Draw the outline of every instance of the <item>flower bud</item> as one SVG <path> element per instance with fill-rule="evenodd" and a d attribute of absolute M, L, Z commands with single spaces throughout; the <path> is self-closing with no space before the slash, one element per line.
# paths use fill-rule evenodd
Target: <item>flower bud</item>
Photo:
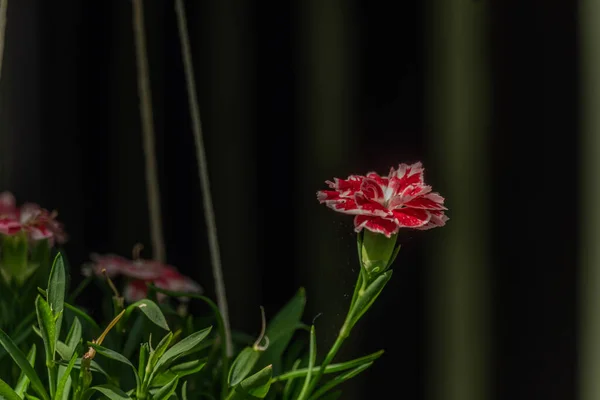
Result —
<path fill-rule="evenodd" d="M 396 248 L 397 234 L 394 234 L 389 238 L 382 234 L 372 232 L 368 230 L 364 230 L 361 237 L 359 237 L 361 264 L 367 273 L 369 280 L 373 279 L 387 270 L 392 263 L 400 247 Z"/>

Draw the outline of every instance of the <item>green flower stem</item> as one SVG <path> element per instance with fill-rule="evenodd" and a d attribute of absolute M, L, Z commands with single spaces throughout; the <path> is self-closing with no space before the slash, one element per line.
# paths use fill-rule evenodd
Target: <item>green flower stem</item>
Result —
<path fill-rule="evenodd" d="M 56 392 L 57 380 L 57 367 L 56 363 L 52 360 L 50 360 L 50 362 L 47 366 L 49 383 L 50 395 L 52 397 L 54 396 Z"/>
<path fill-rule="evenodd" d="M 325 372 L 328 366 L 333 360 L 342 346 L 344 342 L 349 336 L 352 328 L 356 321 L 353 322 L 354 317 L 357 313 L 356 306 L 356 300 L 364 295 L 364 289 L 363 269 L 361 265 L 361 273 L 359 274 L 350 307 L 343 324 L 333 345 L 327 354 L 319 369 L 312 380 L 308 389 L 304 396 L 298 400 L 307 400 L 316 387 L 320 379 Z"/>

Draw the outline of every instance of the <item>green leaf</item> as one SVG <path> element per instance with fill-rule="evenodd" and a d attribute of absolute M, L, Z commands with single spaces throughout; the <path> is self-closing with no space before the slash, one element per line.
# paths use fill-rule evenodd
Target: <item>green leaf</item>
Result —
<path fill-rule="evenodd" d="M 77 353 L 73 353 L 70 361 L 58 383 L 54 399 L 60 400 L 63 398 L 64 392 L 67 385 L 67 382 L 70 378 L 70 374 L 74 366 L 78 356 Z"/>
<path fill-rule="evenodd" d="M 72 312 L 77 316 L 79 317 L 88 324 L 89 324 L 92 329 L 96 332 L 100 332 L 102 331 L 98 324 L 92 319 L 89 315 L 79 308 L 72 305 L 68 303 L 65 303 L 64 305 L 66 309 Z"/>
<path fill-rule="evenodd" d="M 168 371 L 175 374 L 181 378 L 198 372 L 206 365 L 206 358 L 194 360 L 175 365 L 168 370 Z"/>
<path fill-rule="evenodd" d="M 166 371 L 157 375 L 153 380 L 151 385 L 152 387 L 163 386 L 175 377 L 183 378 L 183 377 L 199 372 L 206 364 L 206 358 L 202 358 L 204 359 L 194 360 L 176 365 L 172 367 Z"/>
<path fill-rule="evenodd" d="M 122 353 L 126 358 L 132 358 L 136 349 L 142 341 L 143 334 L 145 329 L 146 321 L 144 317 L 139 316 L 135 320 L 132 327 L 127 333 L 127 337 Z"/>
<path fill-rule="evenodd" d="M 98 363 L 93 360 L 92 359 L 90 366 L 90 370 L 93 372 L 97 372 L 103 375 L 107 378 L 111 378 L 110 377 L 102 368 Z M 76 360 L 76 361 L 73 368 L 76 369 L 81 369 L 81 358 L 80 358 Z M 62 366 L 67 366 L 68 364 L 69 363 L 64 361 L 60 361 L 56 363 Z"/>
<path fill-rule="evenodd" d="M 300 324 L 306 302 L 306 297 L 304 288 L 300 288 L 296 294 L 272 319 L 269 323 L 266 330 L 266 336 L 269 340 L 269 346 L 264 352 L 260 359 L 260 367 L 271 364 L 275 373 L 279 373 L 282 366 L 281 358 L 285 350 L 288 346 L 294 333 Z"/>
<path fill-rule="evenodd" d="M 168 334 L 164 336 L 155 349 L 150 352 L 148 360 L 145 374 L 151 373 L 156 365 L 158 361 L 163 355 L 166 351 L 170 344 L 173 339 L 173 333 L 168 331 Z"/>
<path fill-rule="evenodd" d="M 30 380 L 26 374 L 22 370 L 20 376 L 15 387 L 15 391 L 21 398 L 27 390 L 29 386 Z M 37 345 L 33 344 L 27 356 L 27 360 L 32 367 L 35 367 L 36 350 L 37 350 L 36 346 Z"/>
<path fill-rule="evenodd" d="M 0 380 L 0 399 L 5 400 L 22 400 L 20 396 L 5 382 L 1 379 Z"/>
<path fill-rule="evenodd" d="M 255 366 L 260 357 L 261 353 L 253 348 L 251 347 L 245 347 L 238 355 L 232 364 L 228 376 L 228 383 L 229 387 L 234 387 L 248 376 Z"/>
<path fill-rule="evenodd" d="M 139 388 L 140 384 L 140 379 L 137 371 L 133 364 L 129 360 L 119 353 L 104 347 L 88 341 L 88 346 L 89 346 L 95 349 L 97 353 L 105 357 L 122 363 L 129 366 L 132 370 L 134 374 L 136 380 L 136 384 Z"/>
<path fill-rule="evenodd" d="M 28 377 L 30 379 L 32 388 L 38 393 L 43 400 L 50 400 L 50 399 L 40 379 L 26 357 L 5 332 L 0 329 L 0 343 L 6 350 L 18 366 Z"/>
<path fill-rule="evenodd" d="M 310 337 L 309 360 L 307 374 L 303 385 L 302 390 L 298 398 L 300 399 L 304 399 L 311 393 L 309 393 L 312 375 L 312 373 L 316 359 L 316 352 L 317 354 L 316 345 L 316 335 L 314 326 L 315 325 L 311 326 Z"/>
<path fill-rule="evenodd" d="M 38 322 L 41 334 L 44 344 L 46 359 L 46 365 L 48 365 L 54 361 L 54 357 L 56 340 L 55 321 L 49 305 L 42 297 L 38 295 L 35 302 L 35 306 L 38 318 Z"/>
<path fill-rule="evenodd" d="M 78 318 L 75 317 L 67 335 L 65 344 L 70 352 L 69 356 L 76 350 L 81 340 L 82 336 L 82 326 Z"/>
<path fill-rule="evenodd" d="M 250 398 L 252 399 L 257 398 L 262 399 L 268 394 L 271 384 L 272 370 L 272 366 L 269 365 L 253 375 L 247 378 L 235 387 L 230 398 L 235 399 L 245 399 Z"/>
<path fill-rule="evenodd" d="M 381 349 L 380 351 L 352 360 L 346 362 L 328 365 L 325 369 L 324 373 L 327 374 L 335 373 L 358 367 L 364 364 L 374 361 L 380 357 L 385 352 Z M 308 372 L 308 368 L 304 368 L 300 369 L 296 369 L 273 378 L 273 381 L 282 381 L 306 376 Z M 316 370 L 320 369 L 320 366 L 316 366 L 312 369 Z"/>
<path fill-rule="evenodd" d="M 350 379 L 359 374 L 371 366 L 374 362 L 370 362 L 338 376 L 331 380 L 325 384 L 314 393 L 308 400 L 315 400 L 322 396 L 330 390 L 342 383 Z"/>
<path fill-rule="evenodd" d="M 173 362 L 179 358 L 192 353 L 196 350 L 197 345 L 205 339 L 211 331 L 211 326 L 200 331 L 196 332 L 181 340 L 166 351 L 156 364 L 154 371 L 158 371 L 162 368 L 166 368 Z"/>
<path fill-rule="evenodd" d="M 166 400 L 175 392 L 177 385 L 179 381 L 179 377 L 175 376 L 172 380 L 165 385 L 158 391 L 154 394 L 153 399 L 154 400 Z"/>
<path fill-rule="evenodd" d="M 291 377 L 287 382 L 284 388 L 283 393 L 283 398 L 284 400 L 288 400 L 290 397 L 294 388 L 294 378 L 296 377 Z M 298 368 L 302 360 L 301 359 L 297 359 L 293 364 L 291 372 L 295 372 Z"/>
<path fill-rule="evenodd" d="M 65 298 L 66 284 L 66 280 L 65 267 L 61 253 L 58 253 L 55 258 L 50 274 L 48 282 L 47 299 L 55 321 L 55 330 L 56 340 L 60 334 L 62 322 Z"/>
<path fill-rule="evenodd" d="M 56 342 L 56 351 L 62 360 L 66 361 L 71 359 L 72 353 L 68 346 L 60 340 Z"/>
<path fill-rule="evenodd" d="M 147 299 L 143 299 L 128 306 L 123 319 L 124 321 L 128 319 L 133 310 L 138 309 L 152 322 L 161 328 L 168 331 L 169 327 L 163 313 L 158 305 L 152 301 Z"/>
<path fill-rule="evenodd" d="M 29 325 L 23 329 L 19 330 L 16 330 L 14 334 L 13 333 L 14 340 L 13 338 L 14 343 L 18 346 L 22 343 L 28 338 L 32 331 L 32 327 L 33 326 Z M 6 350 L 2 347 L 0 347 L 0 361 L 8 354 Z M 35 318 L 35 311 L 32 315 L 32 316 L 31 320 L 27 321 L 30 322 Z"/>
<path fill-rule="evenodd" d="M 186 380 L 182 386 L 181 394 L 182 400 L 188 400 L 187 395 L 187 382 Z"/>
<path fill-rule="evenodd" d="M 145 375 L 146 367 L 148 359 L 149 351 L 149 343 L 142 343 L 140 347 L 140 349 L 138 357 L 138 373 L 140 377 L 140 378 L 143 382 L 145 379 Z"/>
<path fill-rule="evenodd" d="M 117 387 L 109 384 L 102 384 L 104 385 L 99 385 L 91 387 L 90 390 L 95 390 L 101 393 L 107 397 L 111 400 L 130 400 L 131 398 L 127 394 Z"/>
<path fill-rule="evenodd" d="M 388 270 L 380 275 L 371 283 L 368 286 L 363 292 L 359 292 L 352 310 L 351 322 L 350 326 L 352 327 L 373 304 L 391 278 L 393 270 Z"/>

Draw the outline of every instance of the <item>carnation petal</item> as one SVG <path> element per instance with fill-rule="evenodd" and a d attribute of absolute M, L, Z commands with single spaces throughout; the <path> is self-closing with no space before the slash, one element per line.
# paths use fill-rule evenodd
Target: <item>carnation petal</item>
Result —
<path fill-rule="evenodd" d="M 375 233 L 385 234 L 384 235 L 389 238 L 393 234 L 398 232 L 399 227 L 395 221 L 390 220 L 379 217 L 375 217 L 362 215 L 357 215 L 354 220 L 355 230 L 356 232 L 360 232 L 363 228 Z"/>
<path fill-rule="evenodd" d="M 443 204 L 444 198 L 435 193 L 429 193 L 429 194 L 422 196 L 417 197 L 405 203 L 407 207 L 423 209 L 434 210 L 446 210 Z"/>
<path fill-rule="evenodd" d="M 431 217 L 431 215 L 428 211 L 420 209 L 410 208 L 403 208 L 392 211 L 400 227 L 416 228 L 421 227 L 428 223 Z"/>

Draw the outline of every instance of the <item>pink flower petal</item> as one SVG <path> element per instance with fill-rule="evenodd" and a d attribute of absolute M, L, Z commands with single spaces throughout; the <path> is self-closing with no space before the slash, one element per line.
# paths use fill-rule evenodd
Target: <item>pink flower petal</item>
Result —
<path fill-rule="evenodd" d="M 27 203 L 22 205 L 20 209 L 20 221 L 23 225 L 31 222 L 37 218 L 42 214 L 42 210 L 39 205 L 32 203 Z"/>
<path fill-rule="evenodd" d="M 3 216 L 17 219 L 17 213 L 16 200 L 12 193 L 8 192 L 9 191 L 5 191 L 0 194 L 0 216 Z"/>
<path fill-rule="evenodd" d="M 390 181 L 389 185 L 393 192 L 394 196 L 404 191 L 409 186 L 413 185 L 418 187 L 424 185 L 423 169 L 422 164 L 419 162 L 411 165 L 400 164 L 397 170 L 391 169 L 389 176 Z"/>
<path fill-rule="evenodd" d="M 127 302 L 131 303 L 147 298 L 147 287 L 144 281 L 134 280 L 127 284 L 123 293 L 123 296 Z"/>
<path fill-rule="evenodd" d="M 382 177 L 378 174 L 375 172 L 370 172 L 365 176 L 368 178 L 376 181 L 380 186 L 384 187 L 388 186 L 389 182 L 389 178 L 387 177 Z"/>
<path fill-rule="evenodd" d="M 431 215 L 428 211 L 419 209 L 407 208 L 403 208 L 392 211 L 398 223 L 399 227 L 403 227 L 414 228 L 422 227 L 430 221 Z"/>
<path fill-rule="evenodd" d="M 334 178 L 334 180 L 326 182 L 332 190 L 317 191 L 317 199 L 334 210 L 346 214 L 355 215 L 355 225 L 357 232 L 364 228 L 389 235 L 401 228 L 428 229 L 438 226 L 443 226 L 448 219 L 445 215 L 444 198 L 437 193 L 432 193 L 432 188 L 424 183 L 424 169 L 421 162 L 411 164 L 399 164 L 397 169 L 391 168 L 388 177 L 383 177 L 374 172 L 369 172 L 366 176 L 352 175 L 345 179 Z"/>
<path fill-rule="evenodd" d="M 102 256 L 93 253 L 90 258 L 94 263 L 92 270 L 97 275 L 102 275 L 102 270 L 105 269 L 108 276 L 112 278 L 119 275 L 123 275 L 135 279 L 146 280 L 155 279 L 161 276 L 165 267 L 165 266 L 157 262 L 143 261 L 136 262 L 116 255 L 110 254 Z"/>
<path fill-rule="evenodd" d="M 379 183 L 374 179 L 367 178 L 363 180 L 363 181 L 360 187 L 360 192 L 356 193 L 361 193 L 367 198 L 374 201 L 378 202 L 382 202 L 384 199 L 384 193 L 383 189 Z"/>
<path fill-rule="evenodd" d="M 430 221 L 425 225 L 423 227 L 415 228 L 421 230 L 426 230 L 431 229 L 437 227 L 441 227 L 445 225 L 445 224 L 449 219 L 443 212 L 439 211 L 430 211 L 431 217 Z"/>
<path fill-rule="evenodd" d="M 393 234 L 398 232 L 399 227 L 395 221 L 393 221 L 379 217 L 374 217 L 361 215 L 357 215 L 354 220 L 355 230 L 356 232 L 360 232 L 363 228 L 375 233 L 385 234 L 384 235 L 389 238 Z"/>
<path fill-rule="evenodd" d="M 13 219 L 9 218 L 0 218 L 0 233 L 7 235 L 13 235 L 21 231 L 21 224 L 17 221 Z"/>
<path fill-rule="evenodd" d="M 339 191 L 356 191 L 360 190 L 360 186 L 364 177 L 357 175 L 352 175 L 345 179 L 334 178 L 334 182 L 328 181 L 327 182 L 330 187 Z"/>
<path fill-rule="evenodd" d="M 356 215 L 367 215 L 385 217 L 390 216 L 389 210 L 384 206 L 378 202 L 372 200 L 359 191 L 355 196 L 356 202 L 359 209 Z"/>
<path fill-rule="evenodd" d="M 443 204 L 444 199 L 436 193 L 430 193 L 423 196 L 417 197 L 405 203 L 405 206 L 413 208 L 416 208 L 432 210 L 448 210 Z"/>

